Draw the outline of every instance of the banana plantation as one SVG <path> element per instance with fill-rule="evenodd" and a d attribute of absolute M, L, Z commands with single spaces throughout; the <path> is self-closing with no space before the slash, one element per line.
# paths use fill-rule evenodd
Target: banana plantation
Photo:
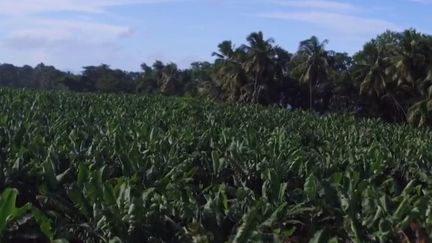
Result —
<path fill-rule="evenodd" d="M 415 128 L 407 124 L 391 124 L 376 118 L 358 118 L 348 114 L 320 114 L 298 110 L 289 112 L 276 106 L 262 106 L 256 104 L 220 103 L 201 98 L 169 97 L 157 95 L 74 93 L 67 91 L 37 91 L 0 88 L 0 242 L 207 242 L 427 242 L 432 236 L 432 131 L 428 128 Z M 398 101 L 393 112 L 419 123 L 428 123 L 428 118 L 422 113 L 428 106 L 425 73 L 414 71 L 419 65 L 410 66 L 411 52 L 404 52 L 397 55 L 397 72 L 388 71 L 384 75 L 394 75 L 394 81 L 385 84 L 378 78 L 383 76 L 373 65 L 391 67 L 383 56 L 386 48 L 372 43 L 366 47 L 369 54 L 358 57 L 363 60 L 355 76 L 362 80 L 361 90 L 381 100 Z M 239 67 L 236 61 L 242 56 L 225 44 L 220 47 L 225 51 L 218 54 L 218 62 L 229 63 L 220 67 L 229 68 L 223 72 L 238 83 L 224 83 L 224 88 L 230 89 L 229 99 L 247 100 L 257 104 L 273 97 L 264 82 L 266 74 L 253 65 Z M 293 70 L 308 87 L 316 87 L 319 71 L 301 66 Z M 232 75 L 248 67 L 257 75 L 253 82 L 240 85 L 242 75 Z M 411 106 L 400 101 L 399 96 L 406 86 L 406 91 L 416 93 Z M 304 45 L 306 63 L 321 64 L 327 61 L 308 54 L 312 49 Z M 305 106 L 314 109 L 316 92 L 310 91 Z M 405 48 L 417 48 L 416 42 L 410 41 L 403 44 Z M 426 62 L 424 58 L 418 57 L 415 62 Z"/>
<path fill-rule="evenodd" d="M 387 122 L 398 123 L 408 123 L 418 127 L 432 126 L 432 36 L 409 29 L 402 32 L 387 31 L 366 43 L 361 50 L 351 55 L 327 49 L 328 40 L 320 40 L 315 36 L 300 42 L 296 52 L 291 53 L 284 49 L 272 39 L 267 39 L 262 32 L 254 32 L 247 36 L 245 44 L 238 44 L 228 40 L 219 44 L 211 62 L 193 62 L 189 68 L 181 69 L 174 63 L 164 63 L 156 60 L 152 65 L 142 64 L 139 72 L 129 72 L 111 68 L 104 64 L 97 66 L 85 66 L 81 74 L 60 71 L 51 66 L 40 64 L 33 68 L 29 66 L 18 67 L 8 64 L 0 64 L 0 86 L 46 90 L 46 89 L 67 90 L 86 93 L 95 93 L 161 94 L 168 96 L 197 97 L 223 102 L 288 107 L 297 110 L 307 110 L 322 114 L 333 113 L 349 113 L 364 118 L 380 118 Z"/>

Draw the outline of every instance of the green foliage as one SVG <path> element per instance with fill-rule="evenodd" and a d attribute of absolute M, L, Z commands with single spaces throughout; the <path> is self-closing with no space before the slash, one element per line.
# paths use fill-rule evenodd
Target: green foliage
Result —
<path fill-rule="evenodd" d="M 300 42 L 300 46 L 297 55 L 302 61 L 298 65 L 294 67 L 293 72 L 294 73 L 298 72 L 300 75 L 298 80 L 302 83 L 306 83 L 308 87 L 309 91 L 309 109 L 313 111 L 314 105 L 313 96 L 314 90 L 316 90 L 319 84 L 326 81 L 329 75 L 330 69 L 330 65 L 329 63 L 330 59 L 328 51 L 325 50 L 325 45 L 329 42 L 326 40 L 320 43 L 317 37 L 313 36 L 311 38 Z"/>
<path fill-rule="evenodd" d="M 6 229 L 7 226 L 10 222 L 15 221 L 22 217 L 31 208 L 31 204 L 27 204 L 22 207 L 17 208 L 16 203 L 17 191 L 13 189 L 9 188 L 5 189 L 1 195 L 0 202 L 0 239 L 2 238 L 3 234 Z"/>
<path fill-rule="evenodd" d="M 410 29 L 403 32 L 392 32 L 388 31 L 369 42 L 364 46 L 363 50 L 354 56 L 355 63 L 353 67 L 354 78 L 359 85 L 361 94 L 366 95 L 368 99 L 372 100 L 370 107 L 375 108 L 375 115 L 383 117 L 391 121 L 407 121 L 416 126 L 423 126 L 432 125 L 431 117 L 432 111 L 428 105 L 430 100 L 429 89 L 431 85 L 432 49 L 432 37 Z"/>
<path fill-rule="evenodd" d="M 263 104 L 267 105 L 277 103 L 279 100 L 280 93 L 285 91 L 287 80 L 286 68 L 291 58 L 291 54 L 279 47 L 274 45 L 274 40 L 271 39 L 265 40 L 262 32 L 253 32 L 247 38 L 247 43 L 236 48 L 231 41 L 225 41 L 219 44 L 219 51 L 212 54 L 218 58 L 215 60 L 216 78 L 219 82 L 219 85 L 224 92 L 224 98 L 231 101 L 236 101 Z"/>
<path fill-rule="evenodd" d="M 401 235 L 408 237 L 417 234 L 432 237 L 432 174 L 431 130 L 384 124 L 376 120 L 357 120 L 350 116 L 318 115 L 302 112 L 289 112 L 274 108 L 220 104 L 195 99 L 152 96 L 81 94 L 62 92 L 40 92 L 0 89 L 0 130 L 1 186 L 20 188 L 20 202 L 31 202 L 35 209 L 26 212 L 32 215 L 32 224 L 12 224 L 23 234 L 30 229 L 44 235 L 48 239 L 65 239 L 69 241 L 98 242 L 282 242 L 286 241 L 339 242 L 397 242 Z M 21 216 L 10 191 L 3 198 L 12 210 L 1 211 L 15 216 L 1 217 L 9 222 Z"/>
<path fill-rule="evenodd" d="M 44 236 L 50 241 L 54 241 L 54 235 L 52 231 L 50 219 L 42 212 L 38 209 L 34 207 L 29 203 L 27 203 L 21 207 L 16 207 L 17 201 L 18 192 L 16 189 L 6 188 L 1 195 L 0 200 L 0 243 L 3 240 L 15 241 L 29 239 L 41 239 L 42 237 L 37 234 L 32 234 L 28 232 L 19 232 L 19 229 L 15 229 L 20 227 L 24 228 L 30 214 L 30 217 L 33 217 L 39 227 L 38 227 Z M 8 238 L 4 237 L 6 233 L 9 234 Z M 15 230 L 18 230 L 18 233 L 14 233 Z M 13 224 L 18 225 L 13 227 Z M 58 242 L 62 242 L 59 239 Z M 14 238 L 14 234 L 16 235 Z"/>
<path fill-rule="evenodd" d="M 321 42 L 314 36 L 301 42 L 296 53 L 292 54 L 285 50 L 272 39 L 265 39 L 262 32 L 253 32 L 246 37 L 246 43 L 237 46 L 231 41 L 227 40 L 220 43 L 217 51 L 212 54 L 216 57 L 214 62 L 192 62 L 189 68 L 181 69 L 174 63 L 164 63 L 156 60 L 153 65 L 141 64 L 142 72 L 129 72 L 111 68 L 105 64 L 83 67 L 82 74 L 74 74 L 60 71 L 51 66 L 40 64 L 33 68 L 29 66 L 18 67 L 8 64 L 0 64 L 0 86 L 42 89 L 68 90 L 83 92 L 150 94 L 160 94 L 172 96 L 199 97 L 212 100 L 256 104 L 271 106 L 277 105 L 290 109 L 302 109 L 322 113 L 350 113 L 360 117 L 376 117 L 392 122 L 407 122 L 417 127 L 432 126 L 432 36 L 420 33 L 413 29 L 409 29 L 402 32 L 387 31 L 366 43 L 362 49 L 352 57 L 345 53 L 340 53 L 326 49 L 327 39 Z"/>

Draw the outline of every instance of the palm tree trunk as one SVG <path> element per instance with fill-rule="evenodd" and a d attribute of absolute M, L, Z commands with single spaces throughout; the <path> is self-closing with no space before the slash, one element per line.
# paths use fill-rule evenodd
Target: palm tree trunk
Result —
<path fill-rule="evenodd" d="M 258 85 L 259 79 L 261 75 L 260 72 L 262 71 L 260 71 L 256 73 L 255 78 L 254 86 L 253 99 L 254 103 L 258 103 Z"/>
<path fill-rule="evenodd" d="M 257 102 L 258 100 L 257 94 L 258 80 L 258 73 L 255 78 L 254 86 L 253 97 L 253 102 L 255 103 L 259 103 Z"/>
<path fill-rule="evenodd" d="M 309 108 L 311 112 L 313 109 L 313 96 L 312 85 L 312 81 L 309 81 L 309 103 L 310 107 Z"/>
<path fill-rule="evenodd" d="M 399 116 L 400 121 L 398 122 L 405 121 L 406 121 L 407 115 L 407 114 L 404 108 L 397 100 L 392 94 L 391 97 L 396 105 L 397 108 L 395 109 L 400 109 L 401 111 L 402 112 L 397 111 Z M 403 112 L 402 113 L 402 114 L 399 113 Z"/>

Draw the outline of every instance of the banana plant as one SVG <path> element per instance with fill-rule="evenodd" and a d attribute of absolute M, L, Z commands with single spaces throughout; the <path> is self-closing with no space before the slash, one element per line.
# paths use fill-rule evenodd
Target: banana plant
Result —
<path fill-rule="evenodd" d="M 0 202 L 0 240 L 4 234 L 6 230 L 8 225 L 13 222 L 16 221 L 22 217 L 27 213 L 28 213 L 31 208 L 31 204 L 28 203 L 21 207 L 16 207 L 16 200 L 18 193 L 16 189 L 6 188 L 1 195 Z"/>
<path fill-rule="evenodd" d="M 229 104 L 218 104 L 207 101 L 167 97 L 61 93 L 0 89 L 0 188 L 17 187 L 21 196 L 13 201 L 14 190 L 8 191 L 1 199 L 3 205 L 14 205 L 11 216 L 1 211 L 7 227 L 2 230 L 4 237 L 12 229 L 22 233 L 28 227 L 52 241 L 59 237 L 72 241 L 99 242 L 353 242 L 397 242 L 402 240 L 413 242 L 416 235 L 423 239 L 432 238 L 432 165 L 431 130 L 426 128 L 417 129 L 409 126 L 387 124 L 375 119 L 359 120 L 350 115 L 319 115 L 298 111 L 288 112 L 275 108 Z M 31 202 L 32 208 L 18 208 L 26 202 Z"/>
<path fill-rule="evenodd" d="M 16 189 L 10 188 L 6 188 L 2 193 L 0 199 L 0 243 L 4 237 L 6 232 L 8 231 L 8 227 L 14 224 L 19 225 L 25 224 L 29 219 L 34 219 L 38 226 L 40 231 L 46 239 L 47 239 L 51 242 L 58 243 L 67 243 L 67 241 L 63 239 L 55 239 L 52 226 L 51 221 L 44 213 L 29 203 L 24 204 L 21 208 L 16 206 L 18 192 Z"/>

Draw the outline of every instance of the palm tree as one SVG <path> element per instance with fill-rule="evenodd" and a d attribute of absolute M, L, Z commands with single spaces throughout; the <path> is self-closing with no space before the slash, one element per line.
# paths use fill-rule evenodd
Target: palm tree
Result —
<path fill-rule="evenodd" d="M 178 85 L 179 77 L 179 71 L 176 64 L 172 63 L 166 65 L 165 66 L 162 71 L 161 88 L 161 93 L 169 95 L 179 95 L 179 89 Z"/>
<path fill-rule="evenodd" d="M 304 62 L 298 64 L 298 66 L 294 67 L 294 72 L 300 72 L 300 78 L 299 78 L 302 83 L 308 84 L 309 88 L 309 109 L 312 110 L 313 108 L 313 91 L 320 82 L 325 81 L 328 77 L 330 68 L 328 52 L 325 49 L 325 45 L 329 42 L 326 40 L 320 42 L 317 37 L 313 36 L 309 39 L 305 40 L 300 43 L 299 49 L 296 55 L 304 58 Z"/>
<path fill-rule="evenodd" d="M 263 32 L 255 32 L 250 34 L 247 38 L 248 43 L 236 49 L 230 41 L 223 41 L 219 46 L 219 51 L 212 54 L 217 57 L 215 65 L 222 83 L 221 84 L 222 89 L 227 91 L 229 100 L 233 100 L 265 104 L 269 104 L 278 101 L 281 86 L 278 82 L 283 81 L 284 69 L 286 72 L 286 65 L 291 57 L 289 53 L 279 47 L 273 47 L 273 39 L 264 39 Z"/>
<path fill-rule="evenodd" d="M 247 82 L 246 74 L 242 66 L 242 60 L 245 54 L 239 49 L 235 49 L 231 41 L 224 41 L 218 45 L 219 52 L 214 52 L 213 55 L 217 57 L 215 61 L 215 66 L 216 70 L 221 82 L 220 86 L 224 91 L 228 93 L 228 99 L 236 101 L 241 99 L 242 96 L 244 96 L 244 91 L 243 87 Z"/>
<path fill-rule="evenodd" d="M 408 113 L 407 121 L 411 124 L 419 127 L 427 125 L 432 125 L 432 99 L 428 100 L 423 100 L 419 102 L 418 102 L 409 108 Z"/>
<path fill-rule="evenodd" d="M 393 62 L 396 70 L 394 78 L 396 79 L 399 85 L 407 84 L 413 87 L 418 83 L 416 82 L 421 82 L 425 76 L 424 67 L 426 61 L 426 57 L 424 51 L 424 47 L 422 41 L 422 36 L 414 30 L 410 29 L 405 31 L 401 34 L 400 41 L 393 49 L 395 50 L 395 54 L 393 57 Z"/>
<path fill-rule="evenodd" d="M 157 82 L 157 81 L 154 76 L 155 76 L 155 73 L 152 67 L 147 65 L 146 63 L 142 63 L 141 66 L 142 71 L 135 89 L 136 92 L 141 92 L 150 93 L 154 92 L 159 89 Z"/>
<path fill-rule="evenodd" d="M 355 80 L 359 81 L 360 85 L 360 93 L 363 94 L 373 95 L 379 97 L 384 93 L 389 81 L 388 72 L 390 67 L 390 63 L 389 58 L 384 56 L 384 51 L 382 46 L 373 41 L 367 44 L 366 44 L 360 58 L 357 61 L 354 72 L 354 76 Z"/>
<path fill-rule="evenodd" d="M 382 114 L 389 120 L 397 121 L 401 121 L 405 120 L 407 116 L 406 109 L 407 105 L 404 103 L 412 90 L 406 83 L 399 83 L 395 77 L 394 73 L 398 73 L 397 68 L 392 61 L 392 56 L 394 52 L 394 46 L 383 41 L 372 40 L 372 41 L 366 44 L 361 52 L 356 55 L 356 64 L 354 68 L 354 80 L 360 84 L 360 94 L 375 98 L 375 104 L 380 106 Z M 389 104 L 392 108 L 388 108 Z"/>
<path fill-rule="evenodd" d="M 241 47 L 247 55 L 247 61 L 243 65 L 246 72 L 251 78 L 253 80 L 252 95 L 252 102 L 258 103 L 261 97 L 264 95 L 268 98 L 268 92 L 270 87 L 273 83 L 275 70 L 275 58 L 277 57 L 273 47 L 274 39 L 269 39 L 265 40 L 262 32 L 254 32 L 247 37 L 248 45 L 244 45 Z M 262 93 L 267 89 L 267 95 Z"/>
<path fill-rule="evenodd" d="M 418 83 L 418 89 L 422 99 L 415 104 L 409 110 L 409 117 L 414 119 L 408 119 L 408 121 L 415 125 L 421 126 L 425 124 L 432 126 L 432 36 L 428 36 L 422 35 L 422 43 L 421 52 L 425 58 L 423 69 L 425 73 L 425 78 Z M 416 117 L 420 119 L 415 120 Z"/>
<path fill-rule="evenodd" d="M 432 65 L 427 69 L 429 70 L 425 79 L 421 83 L 419 86 L 420 95 L 424 98 L 420 98 L 418 102 L 417 102 L 408 109 L 408 114 L 407 121 L 410 123 L 419 127 L 426 125 L 432 125 Z"/>

